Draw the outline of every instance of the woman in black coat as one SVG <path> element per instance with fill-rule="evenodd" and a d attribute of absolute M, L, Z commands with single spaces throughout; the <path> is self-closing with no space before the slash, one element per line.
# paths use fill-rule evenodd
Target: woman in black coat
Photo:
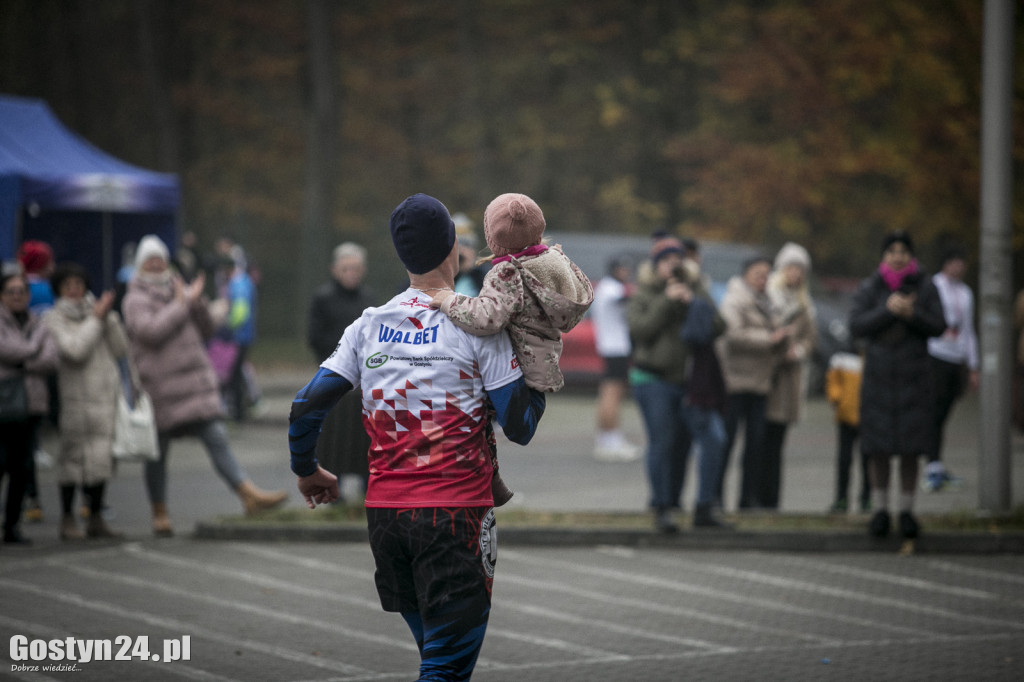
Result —
<path fill-rule="evenodd" d="M 909 539 L 917 536 L 918 524 L 912 512 L 920 456 L 927 452 L 932 434 L 932 392 L 930 387 L 927 340 L 944 332 L 945 324 L 940 298 L 930 278 L 921 271 L 914 256 L 912 240 L 906 232 L 899 231 L 888 234 L 883 243 L 882 261 L 878 270 L 861 283 L 855 297 L 850 319 L 851 334 L 867 342 L 861 393 L 860 433 L 863 457 L 868 458 L 873 507 L 876 511 L 870 522 L 870 533 L 883 538 L 889 531 L 888 491 L 892 456 L 899 455 L 901 485 L 899 527 L 902 536 Z"/>
<path fill-rule="evenodd" d="M 334 351 L 346 327 L 359 317 L 366 308 L 377 304 L 374 294 L 363 282 L 366 272 L 367 255 L 363 246 L 346 241 L 334 250 L 330 282 L 321 285 L 315 292 L 311 302 L 308 317 L 307 342 L 320 363 L 326 360 Z M 342 398 L 325 419 L 317 445 L 317 456 L 323 466 L 337 475 L 351 474 L 358 476 L 365 485 L 368 474 L 368 451 L 371 443 L 362 423 L 362 403 L 359 391 L 351 391 Z"/>

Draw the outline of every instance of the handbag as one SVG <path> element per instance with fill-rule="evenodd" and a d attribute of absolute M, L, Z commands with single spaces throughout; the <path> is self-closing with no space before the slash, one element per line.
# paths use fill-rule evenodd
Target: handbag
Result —
<path fill-rule="evenodd" d="M 134 405 L 130 405 L 123 391 L 118 397 L 113 446 L 112 450 L 114 458 L 121 461 L 155 461 L 159 459 L 159 451 L 154 411 L 150 397 L 143 391 L 139 391 L 135 397 Z"/>
<path fill-rule="evenodd" d="M 122 375 L 122 390 L 118 393 L 112 453 L 115 459 L 121 461 L 157 461 L 160 456 L 154 410 L 150 396 L 143 390 L 135 386 L 133 368 L 128 365 L 127 358 L 119 362 Z"/>
<path fill-rule="evenodd" d="M 208 344 L 207 351 L 212 365 L 219 381 L 222 386 L 228 382 L 231 377 L 231 372 L 238 355 L 239 349 L 237 344 L 232 341 L 217 337 L 214 337 Z"/>
<path fill-rule="evenodd" d="M 19 374 L 0 380 L 0 423 L 5 423 L 25 420 L 28 416 L 28 402 L 24 376 Z"/>

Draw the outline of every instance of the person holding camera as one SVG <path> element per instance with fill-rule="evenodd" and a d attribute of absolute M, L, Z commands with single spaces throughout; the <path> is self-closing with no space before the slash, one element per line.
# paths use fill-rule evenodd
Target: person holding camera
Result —
<path fill-rule="evenodd" d="M 887 537 L 891 523 L 888 495 L 892 456 L 898 456 L 900 469 L 899 532 L 905 540 L 918 536 L 919 525 L 912 513 L 919 466 L 918 458 L 929 452 L 934 434 L 934 403 L 927 339 L 942 334 L 946 327 L 941 300 L 931 278 L 925 276 L 914 257 L 913 241 L 907 232 L 897 231 L 886 235 L 882 245 L 882 259 L 878 270 L 861 283 L 856 293 L 850 316 L 850 329 L 853 337 L 865 340 L 866 348 L 862 382 L 860 423 L 862 455 L 867 458 L 874 514 L 869 524 L 869 532 L 876 537 Z"/>
<path fill-rule="evenodd" d="M 671 512 L 680 507 L 692 437 L 701 445 L 695 525 L 724 526 L 711 513 L 715 485 L 719 475 L 725 436 L 720 416 L 703 402 L 693 400 L 694 361 L 692 344 L 682 335 L 688 319 L 703 302 L 711 332 L 703 345 L 710 346 L 711 339 L 724 331 L 725 323 L 717 313 L 697 273 L 686 271 L 682 243 L 674 237 L 666 236 L 654 240 L 649 261 L 640 268 L 637 278 L 637 290 L 628 302 L 627 315 L 633 347 L 629 379 L 644 422 L 647 437 L 646 470 L 651 493 L 650 501 L 657 531 L 667 533 L 679 531 Z M 700 363 L 700 369 L 707 369 L 707 363 Z"/>

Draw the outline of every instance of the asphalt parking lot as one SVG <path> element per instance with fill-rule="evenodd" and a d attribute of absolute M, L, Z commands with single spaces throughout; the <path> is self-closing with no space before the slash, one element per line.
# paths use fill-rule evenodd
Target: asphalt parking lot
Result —
<path fill-rule="evenodd" d="M 749 537 L 684 533 L 674 546 L 620 542 L 501 544 L 492 617 L 475 680 L 547 682 L 573 680 L 904 680 L 1020 680 L 1024 660 L 1024 552 L 924 552 L 902 557 L 894 547 L 873 551 L 791 551 L 745 545 Z M 122 542 L 59 542 L 55 470 L 40 469 L 45 521 L 23 526 L 32 548 L 0 548 L 0 680 L 79 680 L 412 680 L 419 660 L 403 620 L 379 609 L 372 581 L 372 560 L 365 543 L 202 540 L 193 533 L 196 526 L 240 511 L 238 501 L 214 475 L 204 453 L 195 442 L 176 442 L 171 458 L 170 507 L 179 534 L 169 541 L 152 538 L 138 465 L 123 466 L 109 488 L 110 524 L 127 535 Z M 511 509 L 643 511 L 646 495 L 642 462 L 602 463 L 590 456 L 593 401 L 583 395 L 554 397 L 537 436 L 528 448 L 503 447 L 500 456 L 505 477 L 516 492 Z M 787 454 L 782 513 L 823 513 L 831 500 L 833 433 L 827 406 L 810 404 L 806 421 L 793 430 Z M 287 464 L 285 415 L 293 378 L 268 394 L 267 412 L 255 422 L 230 427 L 233 445 L 255 481 L 264 487 L 289 489 L 292 507 L 300 504 Z M 976 502 L 976 411 L 963 404 L 950 434 L 949 465 L 966 480 L 960 489 L 918 498 L 926 534 L 928 513 L 970 512 Z M 70 636 L 77 646 L 106 640 L 129 660 L 56 661 L 50 653 L 51 640 L 62 650 Z M 1014 495 L 1022 495 L 1020 439 L 1014 441 Z M 631 406 L 626 413 L 627 433 L 642 440 L 638 415 Z M 43 665 L 77 666 L 75 670 L 42 670 Z M 692 500 L 692 479 L 684 499 Z"/>
<path fill-rule="evenodd" d="M 719 680 L 906 680 L 1019 680 L 1024 658 L 1024 555 L 902 557 L 895 554 L 796 554 L 590 547 L 500 549 L 492 616 L 474 680 L 537 682 L 712 679 Z M 9 641 L 108 640 L 128 660 L 60 662 L 77 666 L 71 680 L 220 680 L 337 681 L 413 679 L 419 655 L 400 616 L 380 612 L 372 582 L 372 558 L 364 544 L 211 542 L 180 538 L 6 553 L 0 564 L 2 679 L 34 680 L 68 679 L 69 672 L 19 670 L 17 666 L 48 665 L 55 661 L 12 661 Z M 188 661 L 174 644 L 188 641 Z"/>

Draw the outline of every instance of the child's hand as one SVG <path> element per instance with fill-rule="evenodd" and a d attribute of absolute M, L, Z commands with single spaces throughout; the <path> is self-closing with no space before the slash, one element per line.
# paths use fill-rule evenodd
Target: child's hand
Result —
<path fill-rule="evenodd" d="M 434 294 L 430 303 L 430 308 L 439 309 L 443 305 L 446 300 L 455 295 L 451 290 L 439 290 Z"/>

